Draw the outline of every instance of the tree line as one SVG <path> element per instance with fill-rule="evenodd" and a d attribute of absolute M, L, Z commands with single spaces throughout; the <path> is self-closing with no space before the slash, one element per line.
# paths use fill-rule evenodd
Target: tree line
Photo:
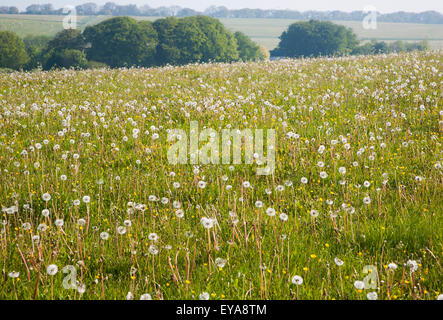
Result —
<path fill-rule="evenodd" d="M 195 16 L 182 18 L 168 17 L 151 22 L 145 20 L 139 21 L 129 17 L 114 17 L 93 26 L 87 26 L 83 32 L 77 29 L 64 29 L 52 39 L 42 36 L 28 36 L 22 39 L 10 31 L 0 32 L 0 67 L 14 69 L 32 70 L 40 67 L 46 70 L 54 68 L 75 68 L 79 69 L 101 67 L 147 67 L 168 65 L 182 65 L 190 63 L 212 62 L 260 61 L 269 59 L 270 55 L 274 57 L 310 57 L 381 54 L 417 50 L 427 50 L 429 45 L 425 42 L 408 43 L 400 41 L 389 43 L 374 40 L 366 43 L 360 43 L 352 30 L 344 26 L 325 21 L 312 20 L 293 23 L 282 33 L 278 47 L 270 52 L 255 43 L 251 39 L 241 32 L 230 33 L 219 20 L 205 16 Z"/>
<path fill-rule="evenodd" d="M 125 16 L 153 16 L 162 17 L 173 16 L 180 17 L 200 15 L 204 15 L 216 18 L 275 18 L 301 20 L 309 20 L 346 21 L 361 21 L 368 14 L 362 11 L 343 12 L 338 10 L 332 11 L 308 11 L 302 12 L 294 10 L 276 10 L 254 9 L 245 8 L 241 9 L 231 10 L 224 6 L 212 6 L 201 12 L 188 8 L 183 8 L 179 6 L 164 6 L 155 8 L 145 5 L 139 7 L 133 4 L 123 5 L 119 5 L 112 2 L 107 2 L 102 7 L 92 2 L 88 2 L 75 7 L 77 14 L 82 15 L 102 15 Z M 417 23 L 432 24 L 443 24 L 443 15 L 436 11 L 428 11 L 417 13 L 399 11 L 392 13 L 377 13 L 377 19 L 381 22 Z M 27 7 L 23 13 L 28 14 L 59 15 L 63 14 L 63 8 L 55 9 L 53 5 L 49 4 L 33 4 Z M 1 6 L 0 13 L 11 13 L 15 14 L 19 13 L 19 9 L 15 7 Z"/>
<path fill-rule="evenodd" d="M 364 43 L 360 43 L 355 34 L 350 28 L 327 21 L 309 20 L 311 21 L 301 21 L 291 24 L 286 31 L 283 32 L 279 38 L 280 40 L 278 47 L 271 51 L 271 56 L 278 57 L 307 57 L 330 56 L 359 55 L 384 54 L 417 50 L 422 51 L 430 49 L 427 41 L 414 42 L 410 43 L 409 42 L 397 41 L 390 43 L 374 40 Z"/>
<path fill-rule="evenodd" d="M 256 61 L 269 59 L 269 51 L 263 47 L 258 45 L 241 32 L 230 33 L 218 19 L 205 16 L 195 16 L 182 18 L 169 17 L 153 21 L 139 21 L 129 17 L 113 17 L 93 26 L 86 27 L 83 32 L 77 29 L 65 29 L 58 33 L 53 39 L 43 36 L 28 36 L 22 39 L 17 35 L 9 31 L 0 32 L 0 67 L 14 69 L 31 70 L 40 67 L 46 70 L 54 68 L 89 68 L 109 66 L 113 68 L 120 67 L 147 67 L 167 65 L 181 65 L 190 63 L 211 62 Z"/>

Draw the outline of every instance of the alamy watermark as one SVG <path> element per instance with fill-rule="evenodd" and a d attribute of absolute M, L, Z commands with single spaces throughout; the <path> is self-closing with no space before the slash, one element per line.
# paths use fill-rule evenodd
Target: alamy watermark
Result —
<path fill-rule="evenodd" d="M 64 7 L 63 6 L 63 11 L 64 17 L 62 22 L 63 24 L 63 29 L 76 29 L 77 27 L 77 16 L 76 9 L 74 6 L 68 5 Z"/>
<path fill-rule="evenodd" d="M 363 10 L 363 13 L 367 13 L 362 22 L 363 29 L 368 30 L 372 29 L 373 30 L 377 29 L 377 12 L 376 7 L 369 5 L 367 6 L 365 6 Z"/>
<path fill-rule="evenodd" d="M 168 141 L 173 143 L 170 147 L 167 155 L 169 163 L 174 165 L 179 164 L 241 164 L 244 157 L 244 164 L 253 165 L 257 165 L 257 175 L 270 175 L 274 173 L 275 167 L 275 129 L 266 129 L 266 143 L 265 142 L 263 129 L 222 129 L 221 134 L 212 128 L 205 128 L 199 132 L 199 126 L 197 121 L 190 121 L 189 135 L 184 129 L 173 129 L 168 131 Z M 264 153 L 265 144 L 266 146 L 266 156 Z M 199 148 L 200 142 L 204 144 Z"/>

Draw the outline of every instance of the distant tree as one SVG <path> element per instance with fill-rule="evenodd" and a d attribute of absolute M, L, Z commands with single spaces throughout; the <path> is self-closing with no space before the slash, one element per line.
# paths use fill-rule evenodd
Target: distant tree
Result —
<path fill-rule="evenodd" d="M 400 40 L 399 40 L 390 44 L 390 51 L 393 52 L 402 52 L 406 51 L 406 47 L 404 42 Z"/>
<path fill-rule="evenodd" d="M 107 2 L 101 9 L 99 12 L 100 15 L 113 15 L 113 13 L 115 10 L 117 6 L 115 3 L 111 2 Z"/>
<path fill-rule="evenodd" d="M 174 31 L 173 39 L 175 48 L 179 53 L 178 59 L 175 61 L 171 61 L 168 63 L 175 64 L 185 64 L 189 63 L 202 62 L 204 53 L 202 49 L 204 44 L 207 40 L 205 35 L 201 29 L 197 20 L 193 17 L 187 17 L 179 19 Z"/>
<path fill-rule="evenodd" d="M 88 63 L 85 52 L 79 50 L 73 49 L 64 49 L 51 52 L 49 56 L 46 58 L 44 68 L 48 70 L 54 68 L 69 68 L 82 69 L 87 67 Z"/>
<path fill-rule="evenodd" d="M 270 51 L 266 48 L 264 46 L 260 45 L 259 48 L 259 60 L 262 61 L 266 61 L 270 59 Z"/>
<path fill-rule="evenodd" d="M 76 29 L 65 29 L 56 34 L 56 35 L 48 44 L 48 48 L 51 50 L 74 49 L 81 51 L 85 49 L 86 43 L 85 39 L 80 30 Z"/>
<path fill-rule="evenodd" d="M 177 64 L 180 56 L 180 49 L 176 45 L 176 38 L 175 29 L 177 25 L 179 20 L 173 17 L 167 17 L 167 18 L 155 20 L 153 23 L 153 26 L 157 32 L 158 36 L 158 45 L 156 51 L 156 60 L 157 64 L 162 65 L 169 64 Z"/>
<path fill-rule="evenodd" d="M 191 16 L 195 16 L 199 14 L 200 13 L 192 9 L 186 8 L 183 9 L 179 10 L 177 14 L 175 15 L 178 17 L 184 17 Z"/>
<path fill-rule="evenodd" d="M 406 50 L 408 52 L 417 50 L 420 51 L 425 51 L 429 49 L 430 48 L 429 43 L 427 40 L 424 40 L 420 42 L 407 43 L 405 44 Z"/>
<path fill-rule="evenodd" d="M 379 42 L 375 42 L 373 43 L 374 51 L 375 54 L 386 54 L 390 52 L 390 49 L 387 43 L 383 41 Z"/>
<path fill-rule="evenodd" d="M 153 24 L 159 36 L 159 44 L 157 48 L 157 63 L 160 65 L 168 64 L 177 65 L 189 63 L 214 61 L 219 62 L 227 62 L 239 60 L 236 38 L 217 20 L 206 16 L 195 16 L 197 17 L 173 18 L 168 18 L 156 20 Z"/>
<path fill-rule="evenodd" d="M 88 2 L 90 3 L 85 3 L 77 6 L 75 7 L 77 15 L 93 15 L 97 14 L 98 8 L 96 4 L 94 3 Z"/>
<path fill-rule="evenodd" d="M 68 68 L 72 67 L 77 68 L 85 68 L 87 63 L 85 51 L 86 42 L 80 30 L 76 29 L 64 29 L 58 33 L 53 39 L 49 41 L 43 55 L 43 68 L 47 70 L 54 68 Z"/>
<path fill-rule="evenodd" d="M 19 69 L 29 61 L 29 58 L 25 48 L 24 42 L 19 36 L 12 32 L 8 31 L 0 31 L 0 67 L 5 68 L 15 69 Z"/>
<path fill-rule="evenodd" d="M 243 61 L 251 61 L 264 60 L 265 58 L 263 55 L 263 50 L 254 42 L 247 36 L 243 33 L 238 31 L 234 33 L 234 35 L 237 41 L 239 54 L 239 58 Z"/>
<path fill-rule="evenodd" d="M 337 55 L 345 55 L 351 53 L 354 48 L 359 44 L 356 36 L 351 29 L 340 25 L 325 21 L 310 20 L 310 21 L 297 22 L 289 26 L 287 30 L 283 32 L 280 38 L 280 42 L 276 50 L 273 51 L 273 55 L 292 57 L 328 56 Z"/>
<path fill-rule="evenodd" d="M 41 35 L 37 36 L 32 35 L 28 35 L 23 39 L 27 53 L 30 59 L 29 59 L 28 63 L 22 67 L 26 70 L 32 70 L 44 65 L 43 57 L 48 44 L 51 39 L 49 36 L 45 36 Z"/>
<path fill-rule="evenodd" d="M 87 56 L 89 60 L 105 63 L 112 67 L 135 66 L 142 66 L 151 57 L 155 57 L 155 49 L 157 45 L 157 35 L 152 28 L 148 27 L 149 22 L 138 23 L 135 19 L 127 17 L 116 17 L 104 21 L 96 25 L 87 27 L 83 33 L 86 40 L 91 45 L 87 50 Z"/>
<path fill-rule="evenodd" d="M 138 22 L 139 28 L 144 36 L 148 39 L 149 42 L 144 54 L 145 56 L 140 66 L 149 67 L 156 65 L 156 51 L 158 43 L 158 34 L 151 21 L 146 20 Z"/>
<path fill-rule="evenodd" d="M 375 53 L 373 43 L 369 42 L 368 42 L 364 44 L 356 47 L 352 50 L 351 54 L 354 55 L 370 55 Z"/>
<path fill-rule="evenodd" d="M 237 49 L 238 45 L 235 36 L 225 28 L 225 26 L 217 19 L 201 15 L 200 16 L 184 18 L 184 20 L 188 20 L 191 21 L 195 19 L 199 25 L 201 31 L 204 35 L 204 41 L 200 49 L 202 53 L 201 62 L 207 62 L 211 61 L 220 62 L 230 62 L 239 60 L 239 54 Z"/>
<path fill-rule="evenodd" d="M 0 14 L 18 14 L 19 12 L 18 8 L 16 7 L 10 6 L 12 7 L 5 6 L 1 6 L 0 9 Z"/>

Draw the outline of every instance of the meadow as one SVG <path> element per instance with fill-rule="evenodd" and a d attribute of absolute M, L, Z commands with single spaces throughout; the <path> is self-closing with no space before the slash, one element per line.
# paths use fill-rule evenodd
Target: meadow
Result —
<path fill-rule="evenodd" d="M 443 114 L 441 98 L 443 76 L 441 51 L 374 56 L 286 60 L 258 63 L 198 64 L 179 67 L 19 72 L 0 74 L 0 200 L 1 214 L 0 237 L 1 299 L 390 299 L 442 300 L 442 142 Z M 276 129 L 276 166 L 273 175 L 256 175 L 257 164 L 171 164 L 166 157 L 172 142 L 167 140 L 169 130 L 180 128 L 188 132 L 190 121 L 198 121 L 200 128 Z"/>
<path fill-rule="evenodd" d="M 373 39 L 389 42 L 400 40 L 408 42 L 415 42 L 428 39 L 431 49 L 443 49 L 443 25 L 403 23 L 392 23 L 378 22 L 375 30 L 365 30 L 360 21 L 333 21 L 336 23 L 344 25 L 351 28 L 361 41 L 367 41 Z M 252 40 L 270 50 L 274 49 L 278 44 L 281 33 L 286 30 L 288 26 L 297 20 L 287 19 L 233 19 L 221 18 L 220 20 L 231 32 L 240 31 L 249 36 Z M 30 34 L 53 36 L 63 29 L 63 16 L 47 15 L 18 15 L 0 14 L 0 30 L 8 30 L 16 32 L 23 37 Z M 77 16 L 77 27 L 83 30 L 88 25 L 93 25 L 111 17 L 111 16 Z M 160 17 L 133 17 L 137 19 L 144 19 L 154 21 Z"/>

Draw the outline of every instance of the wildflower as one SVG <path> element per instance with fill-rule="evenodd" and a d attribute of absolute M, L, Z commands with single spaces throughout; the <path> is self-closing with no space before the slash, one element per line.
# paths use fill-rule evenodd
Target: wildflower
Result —
<path fill-rule="evenodd" d="M 369 205 L 371 202 L 371 198 L 368 196 L 367 196 L 363 198 L 363 203 Z"/>
<path fill-rule="evenodd" d="M 130 227 L 132 224 L 133 223 L 129 220 L 125 220 L 124 223 L 124 224 L 126 227 Z"/>
<path fill-rule="evenodd" d="M 58 272 L 58 268 L 57 265 L 53 264 L 47 266 L 47 274 L 52 276 L 56 274 Z"/>
<path fill-rule="evenodd" d="M 207 183 L 208 182 L 203 181 L 199 181 L 198 183 L 198 187 L 202 189 L 204 189 L 206 187 Z"/>
<path fill-rule="evenodd" d="M 199 296 L 199 300 L 209 300 L 210 296 L 208 292 L 202 292 Z"/>
<path fill-rule="evenodd" d="M 354 282 L 354 287 L 358 290 L 363 290 L 365 286 L 364 282 L 362 281 L 357 280 L 357 281 Z"/>
<path fill-rule="evenodd" d="M 148 249 L 149 253 L 153 254 L 154 255 L 158 254 L 159 251 L 158 250 L 156 246 L 154 245 L 150 245 Z"/>
<path fill-rule="evenodd" d="M 393 270 L 393 271 L 397 269 L 398 265 L 397 267 L 397 264 L 393 263 L 389 263 L 387 267 L 389 270 Z"/>
<path fill-rule="evenodd" d="M 275 216 L 276 212 L 274 208 L 269 207 L 269 208 L 266 209 L 266 213 L 267 215 L 273 217 L 271 216 Z"/>
<path fill-rule="evenodd" d="M 175 214 L 177 218 L 183 218 L 184 214 L 184 211 L 181 209 L 177 209 L 179 210 L 176 210 Z"/>
<path fill-rule="evenodd" d="M 51 200 L 51 195 L 49 193 L 45 193 L 42 195 L 42 199 L 47 202 Z"/>
<path fill-rule="evenodd" d="M 314 209 L 313 208 L 310 212 L 310 215 L 314 218 L 315 218 L 319 215 L 319 211 Z"/>
<path fill-rule="evenodd" d="M 408 260 L 406 264 L 410 269 L 411 272 L 416 272 L 414 271 L 418 270 L 418 263 L 414 260 Z"/>
<path fill-rule="evenodd" d="M 288 220 L 288 215 L 284 213 L 281 213 L 279 217 L 280 217 L 280 220 L 284 222 Z"/>
<path fill-rule="evenodd" d="M 148 239 L 152 241 L 157 241 L 158 239 L 158 235 L 155 233 L 151 233 L 148 235 Z"/>
<path fill-rule="evenodd" d="M 220 258 L 216 258 L 215 263 L 218 268 L 223 268 L 225 265 L 227 261 L 226 259 Z"/>
<path fill-rule="evenodd" d="M 55 221 L 55 225 L 58 227 L 62 227 L 64 224 L 64 220 L 62 219 L 58 219 Z"/>
<path fill-rule="evenodd" d="M 335 257 L 334 260 L 335 264 L 340 267 L 345 263 L 340 259 L 337 257 Z"/>
<path fill-rule="evenodd" d="M 28 222 L 24 223 L 23 223 L 22 227 L 24 231 L 25 230 L 26 231 L 31 229 L 31 224 Z"/>
<path fill-rule="evenodd" d="M 107 232 L 104 232 L 100 233 L 100 238 L 103 240 L 107 240 L 109 238 L 109 234 Z"/>
<path fill-rule="evenodd" d="M 201 220 L 202 225 L 207 229 L 211 229 L 214 225 L 214 220 L 210 218 L 203 217 Z"/>
<path fill-rule="evenodd" d="M 16 271 L 13 271 L 9 273 L 8 274 L 9 277 L 15 279 L 13 278 L 18 278 L 20 274 L 20 273 Z"/>
<path fill-rule="evenodd" d="M 291 282 L 296 285 L 300 285 L 303 284 L 303 278 L 301 276 L 297 275 L 296 275 L 292 277 Z"/>
<path fill-rule="evenodd" d="M 152 300 L 152 296 L 150 294 L 146 293 L 144 295 L 143 293 L 140 297 L 140 300 Z"/>
<path fill-rule="evenodd" d="M 84 294 L 86 290 L 86 288 L 85 284 L 81 283 L 77 285 L 77 290 L 79 294 Z"/>
<path fill-rule="evenodd" d="M 125 226 L 120 226 L 118 227 L 117 228 L 117 233 L 121 235 L 125 234 L 127 230 Z"/>
<path fill-rule="evenodd" d="M 378 298 L 378 294 L 375 292 L 371 292 L 367 294 L 367 299 L 370 300 L 377 300 Z"/>

